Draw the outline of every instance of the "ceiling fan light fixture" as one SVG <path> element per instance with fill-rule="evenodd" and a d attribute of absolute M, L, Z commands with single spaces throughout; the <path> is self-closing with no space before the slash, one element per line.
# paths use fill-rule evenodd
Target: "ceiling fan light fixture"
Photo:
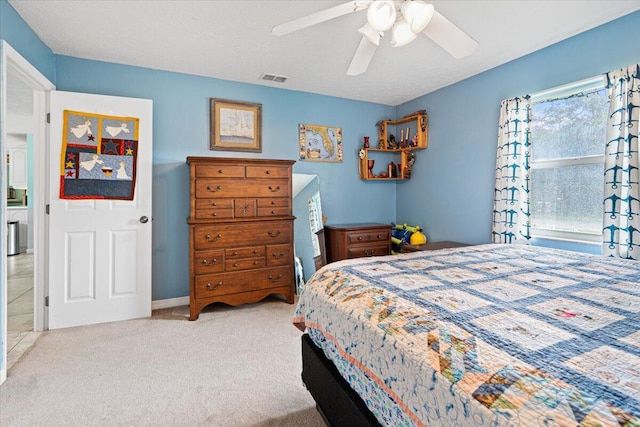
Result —
<path fill-rule="evenodd" d="M 423 31 L 432 19 L 434 13 L 434 9 L 433 5 L 424 3 L 423 1 L 417 0 L 410 0 L 404 2 L 401 8 L 402 15 L 409 25 L 412 32 L 417 34 Z"/>
<path fill-rule="evenodd" d="M 389 0 L 374 0 L 369 7 L 367 11 L 367 19 L 368 23 L 374 30 L 381 31 L 385 31 L 389 29 L 393 26 L 397 16 L 394 2 Z"/>
<path fill-rule="evenodd" d="M 400 47 L 405 45 L 411 42 L 416 38 L 416 34 L 412 32 L 410 26 L 404 18 L 400 18 L 393 26 L 391 46 L 396 47 Z"/>
<path fill-rule="evenodd" d="M 372 43 L 377 46 L 379 46 L 379 43 L 380 39 L 383 35 L 384 34 L 374 29 L 367 23 L 365 25 L 358 29 L 358 32 L 364 36 Z"/>

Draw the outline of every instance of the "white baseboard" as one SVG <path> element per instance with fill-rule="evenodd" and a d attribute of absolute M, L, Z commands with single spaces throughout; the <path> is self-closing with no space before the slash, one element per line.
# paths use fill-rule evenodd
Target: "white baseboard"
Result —
<path fill-rule="evenodd" d="M 189 305 L 189 296 L 182 297 L 173 298 L 169 299 L 157 300 L 152 301 L 152 310 L 171 308 L 180 306 Z"/>

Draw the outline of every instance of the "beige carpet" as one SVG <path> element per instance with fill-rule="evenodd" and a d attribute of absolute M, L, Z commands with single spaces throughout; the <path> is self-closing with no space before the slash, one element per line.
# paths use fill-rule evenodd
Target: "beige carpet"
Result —
<path fill-rule="evenodd" d="M 294 306 L 274 298 L 256 304 L 234 307 L 218 305 L 205 309 L 197 321 L 188 322 L 188 307 L 159 310 L 151 318 L 50 331 L 45 332 L 30 351 L 9 370 L 7 380 L 0 388 L 0 425 L 5 426 L 259 426 L 325 426 L 301 380 L 300 332 L 291 324 Z"/>

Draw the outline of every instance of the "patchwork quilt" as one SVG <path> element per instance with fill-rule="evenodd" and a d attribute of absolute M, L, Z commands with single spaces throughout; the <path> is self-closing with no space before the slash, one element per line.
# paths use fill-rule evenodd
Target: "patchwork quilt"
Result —
<path fill-rule="evenodd" d="M 384 426 L 640 426 L 640 266 L 637 262 L 521 245 L 483 245 L 461 248 L 419 252 L 395 256 L 354 259 L 331 264 L 319 270 L 303 288 L 296 310 L 294 324 L 309 334 Z"/>

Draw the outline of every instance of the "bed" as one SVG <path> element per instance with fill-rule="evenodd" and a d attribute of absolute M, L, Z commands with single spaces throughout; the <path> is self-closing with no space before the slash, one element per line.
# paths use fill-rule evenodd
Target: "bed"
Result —
<path fill-rule="evenodd" d="M 293 322 L 303 333 L 303 379 L 329 425 L 448 426 L 640 426 L 640 263 L 630 261 L 521 245 L 496 245 L 492 244 L 381 257 L 353 259 L 330 264 L 317 271 L 301 291 Z"/>

